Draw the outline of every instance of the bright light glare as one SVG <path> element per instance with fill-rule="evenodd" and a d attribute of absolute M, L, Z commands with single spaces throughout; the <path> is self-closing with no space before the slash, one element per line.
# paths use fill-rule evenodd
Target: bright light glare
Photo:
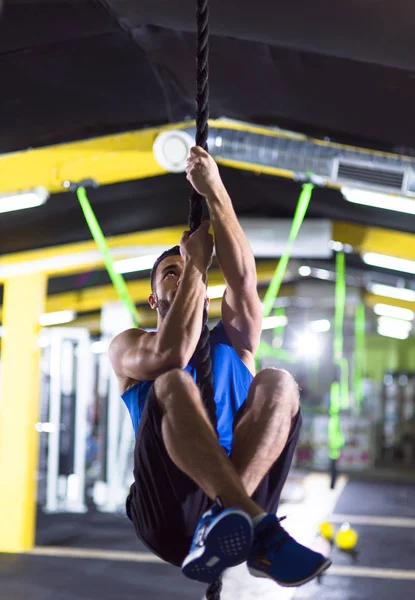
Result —
<path fill-rule="evenodd" d="M 215 299 L 222 298 L 226 288 L 225 284 L 222 285 L 208 286 L 207 293 L 208 298 L 212 300 L 213 299 Z"/>
<path fill-rule="evenodd" d="M 313 270 L 313 275 L 318 278 L 320 279 L 329 280 L 331 276 L 331 272 L 327 270 L 321 269 L 317 269 Z"/>
<path fill-rule="evenodd" d="M 62 324 L 70 322 L 76 319 L 76 315 L 75 311 L 70 310 L 61 311 L 46 313 L 41 316 L 39 321 L 42 326 L 49 326 Z"/>
<path fill-rule="evenodd" d="M 56 429 L 55 425 L 51 423 L 45 422 L 46 423 L 37 422 L 35 426 L 36 431 L 41 432 L 53 433 Z"/>
<path fill-rule="evenodd" d="M 299 275 L 305 277 L 311 275 L 311 268 L 307 266 L 301 266 L 299 269 Z"/>
<path fill-rule="evenodd" d="M 122 274 L 139 271 L 148 270 L 152 268 L 154 263 L 158 257 L 158 255 L 144 255 L 146 256 L 136 257 L 121 260 L 114 262 L 114 268 L 117 273 Z"/>
<path fill-rule="evenodd" d="M 306 358 L 317 358 L 321 355 L 322 351 L 322 343 L 318 336 L 312 333 L 305 333 L 298 337 L 296 345 L 296 351 L 299 356 Z"/>
<path fill-rule="evenodd" d="M 102 354 L 108 351 L 109 346 L 109 342 L 106 340 L 100 340 L 92 343 L 91 346 L 92 352 L 95 354 Z"/>
<path fill-rule="evenodd" d="M 323 320 L 316 320 L 311 322 L 310 325 L 311 330 L 316 333 L 321 333 L 326 332 L 330 330 L 331 325 L 330 321 L 326 319 L 321 319 Z"/>
<path fill-rule="evenodd" d="M 407 321 L 400 320 L 395 318 L 385 317 L 383 316 L 378 318 L 378 325 L 384 328 L 388 328 L 392 330 L 410 332 L 412 329 L 412 323 Z"/>
<path fill-rule="evenodd" d="M 38 339 L 38 346 L 41 348 L 47 348 L 50 344 L 50 338 L 46 335 L 40 335 Z"/>
<path fill-rule="evenodd" d="M 0 213 L 8 212 L 36 207 L 42 205 L 47 201 L 49 194 L 45 187 L 39 187 L 22 192 L 18 192 L 14 194 L 0 194 Z"/>
<path fill-rule="evenodd" d="M 363 261 L 367 264 L 378 267 L 387 269 L 400 271 L 415 274 L 415 261 L 400 258 L 376 253 L 364 253 L 362 256 Z"/>
<path fill-rule="evenodd" d="M 391 317 L 396 319 L 400 319 L 410 321 L 414 319 L 415 313 L 410 309 L 393 306 L 386 304 L 379 303 L 374 306 L 374 311 L 376 315 L 387 317 Z"/>
<path fill-rule="evenodd" d="M 377 330 L 378 334 L 383 336 L 386 337 L 403 340 L 408 338 L 409 336 L 409 332 L 407 331 L 400 330 L 396 330 L 396 328 L 392 328 L 385 326 L 379 326 Z"/>
<path fill-rule="evenodd" d="M 262 326 L 262 330 L 266 330 L 275 328 L 280 327 L 286 326 L 288 322 L 288 320 L 286 316 L 271 316 L 263 319 Z"/>
<path fill-rule="evenodd" d="M 374 284 L 368 284 L 368 290 L 372 293 L 376 295 L 402 300 L 410 302 L 415 302 L 415 291 L 404 288 L 400 288 L 381 284 Z"/>
<path fill-rule="evenodd" d="M 411 214 L 415 214 L 415 200 L 399 196 L 395 196 L 368 191 L 355 188 L 342 188 L 341 191 L 346 200 L 350 202 L 362 205 L 371 206 L 377 208 L 389 210 Z"/>

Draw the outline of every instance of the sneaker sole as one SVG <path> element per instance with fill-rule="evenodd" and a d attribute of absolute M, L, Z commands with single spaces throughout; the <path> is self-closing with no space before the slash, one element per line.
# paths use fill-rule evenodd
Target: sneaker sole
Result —
<path fill-rule="evenodd" d="M 252 543 L 253 535 L 252 522 L 243 511 L 235 511 L 218 518 L 207 531 L 204 546 L 196 549 L 188 555 L 182 564 L 182 571 L 185 576 L 191 579 L 206 583 L 210 583 L 219 578 L 226 569 L 240 564 L 246 560 Z"/>
<path fill-rule="evenodd" d="M 304 579 L 293 582 L 285 582 L 279 581 L 266 572 L 258 570 L 248 567 L 250 574 L 256 577 L 273 579 L 272 580 L 282 587 L 298 587 L 303 585 L 309 582 L 315 578 L 322 574 L 331 566 L 332 562 L 330 559 L 326 559 L 319 568 L 319 569 L 314 572 Z"/>

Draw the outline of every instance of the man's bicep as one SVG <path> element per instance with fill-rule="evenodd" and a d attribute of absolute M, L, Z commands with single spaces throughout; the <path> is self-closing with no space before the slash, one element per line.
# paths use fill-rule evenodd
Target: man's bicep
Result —
<path fill-rule="evenodd" d="M 259 342 L 262 324 L 262 306 L 256 290 L 256 285 L 236 293 L 227 286 L 222 301 L 222 320 L 225 330 L 230 341 L 237 351 L 247 351 L 255 355 Z"/>

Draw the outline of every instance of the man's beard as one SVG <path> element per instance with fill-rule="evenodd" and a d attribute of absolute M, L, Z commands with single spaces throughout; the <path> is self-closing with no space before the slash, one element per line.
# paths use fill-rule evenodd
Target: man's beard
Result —
<path fill-rule="evenodd" d="M 157 303 L 158 310 L 161 317 L 165 318 L 171 306 L 171 303 L 167 300 L 163 299 L 159 299 Z"/>

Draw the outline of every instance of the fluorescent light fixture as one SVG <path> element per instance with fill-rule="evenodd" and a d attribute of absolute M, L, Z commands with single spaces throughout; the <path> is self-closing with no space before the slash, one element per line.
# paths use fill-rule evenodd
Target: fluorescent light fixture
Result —
<path fill-rule="evenodd" d="M 396 330 L 396 328 L 392 328 L 384 326 L 379 326 L 377 330 L 378 334 L 383 336 L 386 337 L 403 340 L 408 338 L 409 336 L 409 332 L 407 331 L 400 330 Z"/>
<path fill-rule="evenodd" d="M 72 310 L 65 310 L 61 311 L 46 313 L 41 316 L 39 321 L 42 326 L 50 326 L 64 324 L 73 321 L 76 317 L 76 313 Z"/>
<path fill-rule="evenodd" d="M 312 321 L 310 324 L 310 330 L 316 333 L 321 333 L 328 332 L 330 329 L 331 325 L 330 321 L 326 319 L 321 319 L 323 320 L 318 320 Z"/>
<path fill-rule="evenodd" d="M 412 329 L 412 324 L 411 322 L 389 317 L 382 317 L 384 316 L 378 318 L 378 323 L 379 327 L 385 328 L 397 331 L 407 332 L 409 333 Z"/>
<path fill-rule="evenodd" d="M 317 277 L 318 279 L 329 280 L 331 277 L 331 272 L 327 270 L 323 269 L 313 269 L 312 273 L 314 277 Z"/>
<path fill-rule="evenodd" d="M 92 343 L 91 346 L 92 352 L 95 354 L 102 354 L 107 352 L 109 347 L 109 341 L 105 340 L 100 340 Z"/>
<path fill-rule="evenodd" d="M 114 268 L 117 273 L 122 274 L 139 271 L 150 270 L 158 257 L 158 255 L 146 255 L 139 257 L 135 257 L 121 260 L 114 262 Z"/>
<path fill-rule="evenodd" d="M 312 275 L 311 274 L 311 268 L 307 266 L 301 266 L 299 269 L 299 274 L 304 277 Z"/>
<path fill-rule="evenodd" d="M 342 194 L 347 201 L 357 204 L 363 205 L 410 214 L 415 214 L 415 200 L 400 196 L 395 196 L 363 190 L 356 188 L 345 188 L 347 187 L 341 189 Z"/>
<path fill-rule="evenodd" d="M 414 320 L 415 314 L 412 310 L 405 308 L 379 303 L 374 306 L 374 311 L 376 315 L 409 321 Z"/>
<path fill-rule="evenodd" d="M 274 328 L 287 326 L 288 320 L 286 316 L 271 316 L 263 319 L 262 324 L 262 330 L 274 329 Z"/>
<path fill-rule="evenodd" d="M 207 294 L 210 300 L 215 299 L 222 298 L 226 288 L 225 284 L 221 285 L 209 286 L 208 285 Z"/>
<path fill-rule="evenodd" d="M 415 291 L 409 289 L 396 287 L 380 284 L 373 283 L 368 285 L 368 290 L 375 295 L 377 295 L 406 301 L 411 302 L 415 302 Z"/>
<path fill-rule="evenodd" d="M 413 274 L 415 274 L 415 261 L 405 259 L 371 252 L 362 254 L 362 258 L 365 263 L 370 265 L 386 269 L 395 270 Z"/>
<path fill-rule="evenodd" d="M 13 211 L 37 207 L 44 204 L 47 200 L 49 196 L 48 191 L 43 187 L 37 187 L 32 189 L 11 194 L 0 194 L 0 213 L 12 212 Z"/>

